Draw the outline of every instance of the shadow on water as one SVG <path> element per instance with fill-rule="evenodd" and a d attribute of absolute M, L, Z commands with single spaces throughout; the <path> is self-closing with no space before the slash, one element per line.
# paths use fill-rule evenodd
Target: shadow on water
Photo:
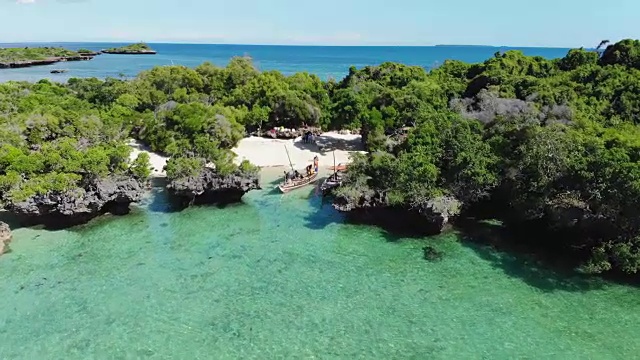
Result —
<path fill-rule="evenodd" d="M 18 218 L 12 213 L 8 211 L 0 211 L 0 222 L 4 222 L 5 223 L 9 226 L 11 230 L 15 230 L 24 227 L 24 226 Z"/>
<path fill-rule="evenodd" d="M 478 221 L 463 221 L 458 227 L 461 237 L 462 245 L 473 250 L 481 258 L 488 261 L 495 267 L 500 269 L 507 275 L 520 279 L 529 285 L 545 292 L 561 291 L 582 292 L 599 289 L 607 285 L 603 278 L 576 273 L 572 265 L 556 260 L 541 257 L 520 246 L 515 246 L 516 241 L 510 241 L 514 235 L 500 224 Z"/>
<path fill-rule="evenodd" d="M 340 212 L 332 206 L 332 196 L 323 196 L 318 186 L 309 191 L 309 201 L 313 210 L 304 216 L 305 227 L 314 230 L 321 230 L 332 224 L 340 224 L 349 223 L 347 224 L 370 228 L 374 228 L 379 231 L 382 237 L 389 242 L 398 242 L 404 239 L 420 239 L 425 238 L 425 234 L 418 234 L 400 226 L 385 226 L 385 224 L 376 224 L 370 221 L 350 216 Z"/>
<path fill-rule="evenodd" d="M 344 214 L 342 214 L 333 208 L 330 197 L 323 197 L 318 187 L 317 186 L 309 191 L 309 201 L 312 208 L 312 211 L 308 213 L 304 216 L 304 226 L 313 230 L 321 230 L 332 224 L 340 224 L 344 223 L 346 218 Z"/>
<path fill-rule="evenodd" d="M 148 202 L 144 203 L 149 211 L 159 213 L 172 213 L 181 211 L 182 209 L 179 205 L 171 201 L 170 197 L 165 187 L 153 187 L 150 192 L 148 196 Z"/>
<path fill-rule="evenodd" d="M 517 242 L 509 240 L 515 235 L 509 233 L 502 225 L 485 222 L 471 221 L 462 223 L 453 230 L 457 233 L 463 246 L 472 250 L 481 258 L 489 262 L 493 266 L 511 277 L 519 279 L 527 284 L 544 292 L 564 291 L 577 292 L 583 292 L 600 289 L 606 286 L 607 280 L 600 277 L 581 274 L 575 271 L 573 265 L 562 261 L 551 262 L 547 259 L 536 256 L 522 247 L 512 246 Z M 314 211 L 304 217 L 305 227 L 316 230 L 321 230 L 332 224 L 341 223 L 347 223 L 360 226 L 376 227 L 387 241 L 395 243 L 407 239 L 424 239 L 426 247 L 441 238 L 422 233 L 416 232 L 406 227 L 389 225 L 381 226 L 362 219 L 353 218 L 339 212 L 332 207 L 330 198 L 324 198 L 320 196 L 311 196 L 310 200 Z"/>

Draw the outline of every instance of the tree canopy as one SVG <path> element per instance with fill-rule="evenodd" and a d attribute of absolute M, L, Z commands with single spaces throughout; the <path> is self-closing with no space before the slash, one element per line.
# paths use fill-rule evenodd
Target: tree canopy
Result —
<path fill-rule="evenodd" d="M 260 72 L 249 57 L 235 57 L 223 68 L 207 62 L 196 67 L 164 66 L 145 71 L 132 80 L 72 79 L 65 85 L 42 81 L 33 84 L 16 82 L 0 84 L 0 199 L 13 202 L 35 194 L 79 187 L 94 178 L 122 172 L 140 178 L 148 177 L 148 160 L 143 157 L 129 164 L 126 140 L 131 135 L 172 158 L 166 169 L 170 178 L 189 176 L 205 166 L 213 166 L 221 173 L 254 169 L 248 164 L 235 167 L 231 150 L 246 133 L 275 126 L 297 127 L 312 125 L 328 129 L 360 129 L 369 154 L 355 157 L 341 194 L 354 197 L 374 191 L 384 193 L 389 206 L 418 207 L 436 196 L 451 196 L 461 201 L 465 212 L 482 211 L 484 216 L 501 219 L 510 227 L 532 225 L 564 236 L 543 246 L 571 253 L 587 272 L 614 270 L 635 273 L 640 269 L 640 218 L 636 204 L 640 201 L 640 87 L 640 41 L 624 40 L 598 52 L 581 49 L 570 50 L 564 58 L 553 60 L 527 56 L 517 51 L 506 51 L 475 65 L 449 60 L 431 71 L 415 66 L 392 63 L 349 69 L 348 75 L 340 81 L 323 81 L 315 75 L 302 73 L 286 76 L 276 71 Z"/>
<path fill-rule="evenodd" d="M 463 202 L 468 212 L 482 208 L 485 216 L 502 219 L 508 226 L 541 228 L 558 235 L 556 241 L 538 245 L 570 253 L 582 264 L 581 269 L 592 273 L 612 270 L 635 273 L 640 269 L 640 214 L 636 204 L 640 201 L 639 128 L 640 41 L 626 40 L 608 46 L 601 56 L 596 52 L 582 49 L 571 50 L 564 58 L 553 60 L 526 56 L 516 50 L 500 53 L 480 64 L 466 64 L 451 60 L 431 72 L 396 64 L 353 70 L 332 92 L 334 125 L 348 127 L 361 127 L 370 155 L 357 158 L 340 193 L 344 196 L 355 196 L 373 191 L 384 193 L 389 206 L 402 205 L 409 210 L 440 194 L 454 196 Z M 409 127 L 408 135 L 399 137 L 398 129 Z"/>

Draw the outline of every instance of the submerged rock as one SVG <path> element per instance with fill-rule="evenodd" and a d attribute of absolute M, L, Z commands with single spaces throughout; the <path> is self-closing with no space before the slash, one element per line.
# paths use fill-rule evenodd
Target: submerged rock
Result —
<path fill-rule="evenodd" d="M 431 246 L 427 246 L 423 247 L 423 256 L 425 260 L 432 261 L 437 261 L 442 259 L 442 253 L 433 247 Z"/>
<path fill-rule="evenodd" d="M 0 221 L 0 255 L 1 255 L 5 252 L 6 248 L 6 247 L 11 240 L 12 238 L 12 234 L 9 225 L 5 223 Z"/>
<path fill-rule="evenodd" d="M 360 192 L 358 196 L 351 197 L 340 194 L 334 198 L 333 207 L 339 211 L 347 213 L 352 219 L 378 225 L 403 232 L 417 232 L 432 235 L 441 233 L 450 222 L 452 218 L 460 213 L 461 203 L 455 198 L 448 196 L 437 197 L 417 206 L 390 205 L 386 193 L 370 189 Z"/>
<path fill-rule="evenodd" d="M 256 189 L 260 189 L 259 177 L 259 173 L 245 173 L 238 171 L 229 175 L 219 175 L 214 168 L 205 167 L 197 176 L 189 176 L 184 178 L 171 180 L 167 186 L 170 194 L 181 202 L 181 205 L 186 206 L 194 204 L 226 204 L 240 201 L 241 197 L 249 191 Z"/>
<path fill-rule="evenodd" d="M 63 193 L 57 192 L 50 192 L 44 195 L 36 195 L 17 203 L 9 202 L 5 208 L 31 223 L 42 224 L 52 227 L 62 228 L 83 223 L 95 217 L 108 212 L 119 215 L 128 213 L 130 203 L 140 201 L 145 190 L 144 184 L 133 178 L 121 176 L 113 176 L 97 180 L 91 183 L 84 188 L 77 188 Z"/>

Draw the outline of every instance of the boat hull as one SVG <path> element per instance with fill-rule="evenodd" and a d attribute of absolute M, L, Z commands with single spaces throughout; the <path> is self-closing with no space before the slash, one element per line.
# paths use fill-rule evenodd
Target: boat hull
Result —
<path fill-rule="evenodd" d="M 278 184 L 278 188 L 282 193 L 286 193 L 303 187 L 312 183 L 316 181 L 319 173 L 315 173 L 310 176 L 303 178 L 305 179 L 295 181 L 290 184 L 282 183 L 279 186 Z"/>
<path fill-rule="evenodd" d="M 340 186 L 341 186 L 342 182 L 343 181 L 338 181 L 326 179 L 322 184 L 320 188 L 323 194 L 323 195 L 327 195 L 331 190 Z"/>

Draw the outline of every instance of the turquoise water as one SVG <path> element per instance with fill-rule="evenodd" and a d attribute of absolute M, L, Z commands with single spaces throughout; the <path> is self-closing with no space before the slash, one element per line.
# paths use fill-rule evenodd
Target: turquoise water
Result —
<path fill-rule="evenodd" d="M 512 49 L 521 50 L 528 55 L 536 55 L 548 58 L 564 57 L 569 49 L 553 48 L 523 48 L 460 46 L 413 47 L 293 46 L 223 45 L 189 44 L 150 44 L 157 51 L 158 55 L 100 55 L 89 61 L 62 63 L 45 66 L 17 69 L 0 69 L 0 82 L 11 80 L 36 81 L 43 78 L 62 81 L 70 77 L 118 77 L 122 75 L 129 77 L 135 76 L 141 71 L 160 65 L 178 64 L 192 67 L 208 61 L 221 66 L 226 65 L 231 57 L 249 55 L 261 70 L 278 70 L 286 74 L 304 71 L 316 74 L 324 79 L 332 77 L 338 79 L 346 75 L 350 66 L 363 67 L 367 65 L 377 65 L 386 61 L 392 61 L 429 68 L 440 65 L 447 59 L 454 59 L 470 62 L 481 62 L 498 52 Z M 30 44 L 0 44 L 0 47 L 15 46 L 63 46 L 70 49 L 86 48 L 97 51 L 106 48 L 124 45 L 115 43 L 32 43 Z M 51 69 L 68 69 L 66 74 L 50 74 Z"/>
<path fill-rule="evenodd" d="M 640 354 L 640 290 L 595 280 L 588 281 L 560 276 L 537 266 L 533 261 L 497 252 L 482 246 L 459 242 L 455 233 L 427 239 L 399 239 L 376 228 L 344 224 L 343 218 L 309 188 L 282 196 L 265 185 L 265 190 L 248 193 L 242 204 L 222 208 L 199 207 L 171 213 L 163 193 L 158 191 L 128 217 L 105 217 L 76 229 L 52 232 L 35 229 L 15 229 L 11 253 L 0 257 L 0 359 L 281 359 L 285 358 L 362 359 L 632 359 Z M 446 254 L 440 262 L 423 261 L 421 248 L 428 241 Z"/>

